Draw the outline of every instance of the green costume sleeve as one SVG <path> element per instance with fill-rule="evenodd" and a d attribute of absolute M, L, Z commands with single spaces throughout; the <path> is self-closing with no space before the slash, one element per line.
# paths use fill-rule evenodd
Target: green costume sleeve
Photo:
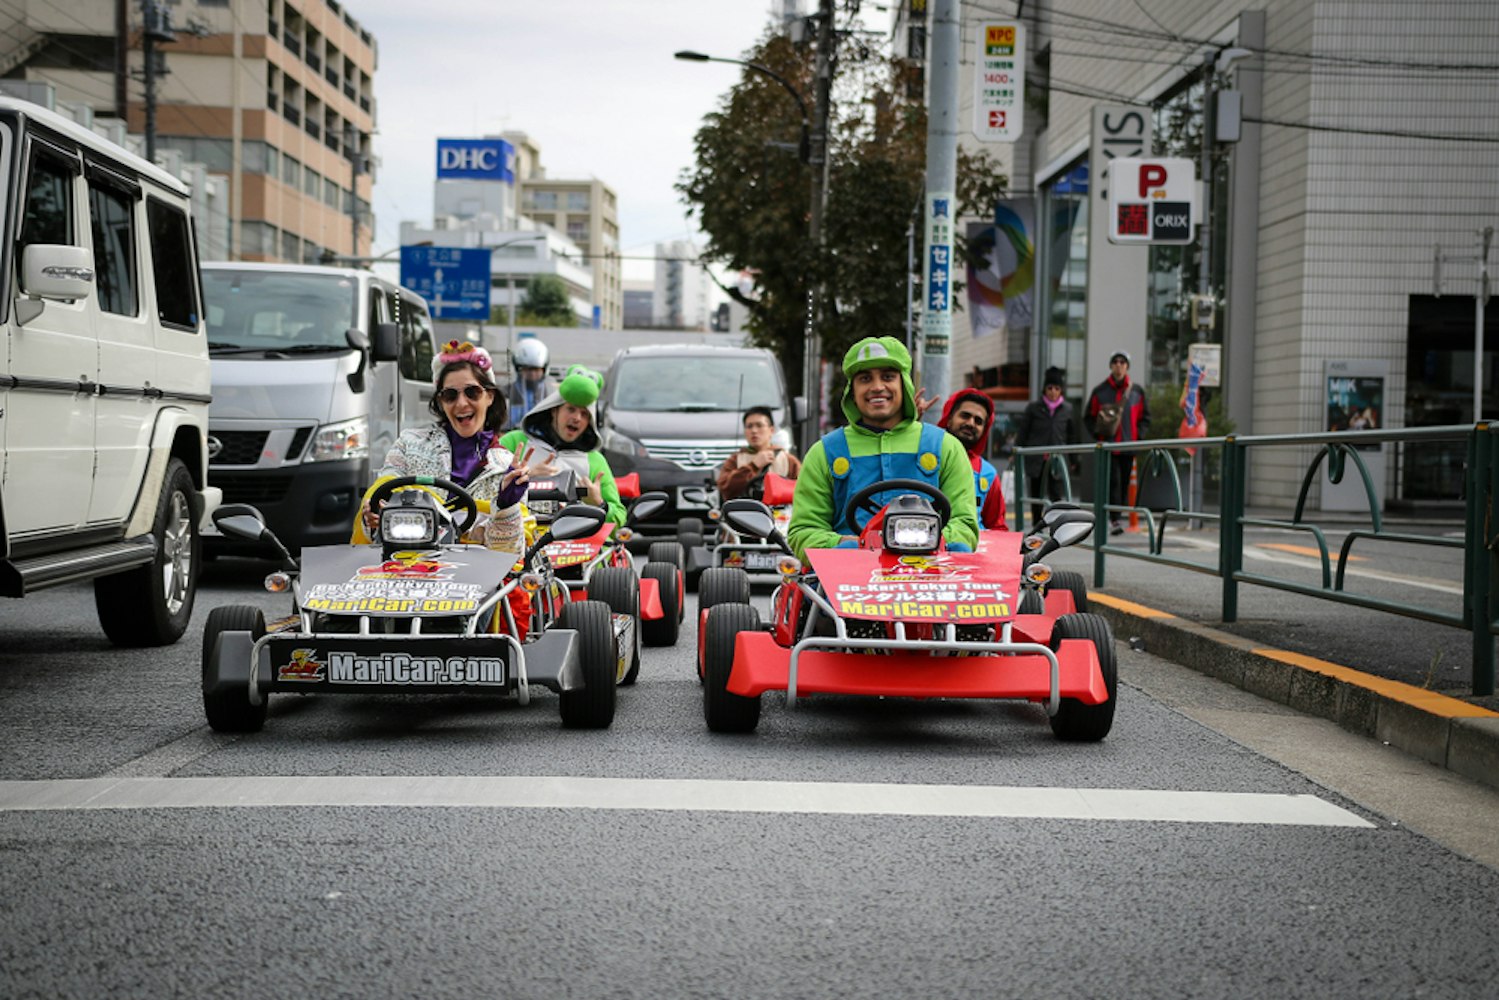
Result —
<path fill-rule="evenodd" d="M 607 461 L 599 451 L 589 452 L 589 461 L 590 477 L 597 482 L 609 522 L 621 526 L 625 524 L 627 514 L 626 509 L 621 500 L 615 480 Z"/>
<path fill-rule="evenodd" d="M 944 436 L 940 460 L 939 486 L 951 504 L 951 517 L 943 532 L 944 538 L 950 542 L 960 542 L 976 549 L 979 529 L 977 513 L 974 475 L 968 454 L 957 438 L 949 434 Z"/>
<path fill-rule="evenodd" d="M 522 447 L 527 439 L 527 435 L 524 430 L 517 428 L 503 434 L 498 441 L 499 446 L 511 452 L 518 461 Z"/>
<path fill-rule="evenodd" d="M 787 530 L 788 541 L 797 557 L 804 560 L 807 548 L 835 548 L 842 537 L 830 526 L 834 523 L 832 479 L 821 440 L 809 451 L 796 480 L 791 521 Z M 973 498 L 970 494 L 969 503 L 972 512 Z"/>

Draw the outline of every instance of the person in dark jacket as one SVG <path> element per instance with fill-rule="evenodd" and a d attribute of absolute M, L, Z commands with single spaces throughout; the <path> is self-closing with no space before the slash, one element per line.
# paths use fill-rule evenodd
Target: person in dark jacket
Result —
<path fill-rule="evenodd" d="M 1085 425 L 1094 439 L 1103 442 L 1129 442 L 1142 440 L 1148 430 L 1150 418 L 1144 390 L 1129 378 L 1130 355 L 1123 351 L 1117 351 L 1110 357 L 1110 377 L 1092 390 L 1085 411 Z M 1133 452 L 1115 452 L 1110 454 L 1109 504 L 1115 506 L 1127 504 L 1127 493 L 1135 459 Z M 1111 534 L 1118 535 L 1124 531 L 1119 511 L 1110 511 Z"/>
<path fill-rule="evenodd" d="M 1063 397 L 1065 386 L 1065 374 L 1060 368 L 1047 368 L 1044 379 L 1042 397 L 1028 404 L 1016 423 L 1016 445 L 1022 447 L 1045 447 L 1072 444 L 1079 441 L 1074 408 Z M 1028 478 L 1028 492 L 1033 501 L 1031 511 L 1033 525 L 1039 521 L 1043 505 L 1041 501 L 1062 499 L 1062 482 L 1059 476 L 1046 476 L 1045 491 L 1043 495 L 1043 474 L 1051 455 L 1028 455 L 1025 459 L 1025 472 Z"/>

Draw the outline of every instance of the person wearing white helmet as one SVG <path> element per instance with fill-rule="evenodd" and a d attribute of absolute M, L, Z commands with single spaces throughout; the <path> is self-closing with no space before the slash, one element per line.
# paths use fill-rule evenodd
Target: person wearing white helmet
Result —
<path fill-rule="evenodd" d="M 515 374 L 507 394 L 510 415 L 509 426 L 518 426 L 523 416 L 554 391 L 556 387 L 545 377 L 549 358 L 549 350 L 541 340 L 533 336 L 523 338 L 517 343 L 512 356 Z"/>

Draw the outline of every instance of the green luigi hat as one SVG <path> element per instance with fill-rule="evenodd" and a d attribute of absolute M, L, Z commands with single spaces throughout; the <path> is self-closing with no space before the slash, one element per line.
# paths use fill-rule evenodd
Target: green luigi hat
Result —
<path fill-rule="evenodd" d="M 893 368 L 900 372 L 902 380 L 902 412 L 905 419 L 914 419 L 916 415 L 915 390 L 910 376 L 911 360 L 909 353 L 901 341 L 892 336 L 866 338 L 853 344 L 844 356 L 842 368 L 849 383 L 845 388 L 842 403 L 843 410 L 850 423 L 855 423 L 861 418 L 852 398 L 852 379 L 858 372 L 876 368 Z"/>
<path fill-rule="evenodd" d="M 593 405 L 599 396 L 603 380 L 600 374 L 580 365 L 576 365 L 569 369 L 567 374 L 558 387 L 558 391 L 563 400 L 572 405 L 592 410 Z"/>

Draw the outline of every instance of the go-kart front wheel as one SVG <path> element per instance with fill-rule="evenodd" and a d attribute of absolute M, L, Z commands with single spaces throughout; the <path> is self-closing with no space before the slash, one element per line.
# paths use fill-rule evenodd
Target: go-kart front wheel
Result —
<path fill-rule="evenodd" d="M 761 705 L 760 698 L 737 695 L 727 690 L 739 633 L 749 631 L 757 631 L 760 626 L 758 611 L 749 604 L 728 603 L 716 605 L 709 611 L 705 623 L 706 634 L 705 650 L 704 717 L 710 731 L 720 733 L 749 733 L 755 730 L 759 721 Z"/>
<path fill-rule="evenodd" d="M 1087 613 L 1089 609 L 1087 587 L 1085 579 L 1082 573 L 1075 571 L 1059 570 L 1054 572 L 1051 579 L 1045 587 L 1048 592 L 1055 590 L 1065 590 L 1070 591 L 1073 597 L 1075 613 Z"/>
<path fill-rule="evenodd" d="M 680 569 L 685 567 L 685 558 L 684 545 L 677 541 L 659 541 L 649 544 L 647 556 L 647 561 L 668 563 Z"/>
<path fill-rule="evenodd" d="M 677 641 L 681 622 L 684 586 L 681 569 L 668 563 L 647 562 L 641 573 L 642 578 L 657 581 L 663 615 L 660 619 L 648 620 L 642 619 L 641 628 L 644 645 L 656 647 L 674 646 Z"/>
<path fill-rule="evenodd" d="M 1105 702 L 1095 705 L 1086 704 L 1076 699 L 1062 698 L 1058 712 L 1049 721 L 1055 737 L 1067 741 L 1101 741 L 1111 730 L 1117 699 L 1117 661 L 1113 634 L 1107 620 L 1097 614 L 1073 614 L 1058 617 L 1052 629 L 1051 648 L 1057 651 L 1063 639 L 1083 639 L 1091 641 L 1095 646 L 1108 696 Z"/>
<path fill-rule="evenodd" d="M 221 683 L 217 646 L 219 635 L 229 632 L 249 632 L 252 640 L 259 640 L 266 632 L 263 613 L 256 607 L 228 605 L 211 609 L 205 625 L 202 652 L 202 685 L 205 714 L 210 727 L 217 732 L 247 733 L 261 731 L 267 714 L 268 696 L 262 694 L 261 705 L 250 704 L 248 683 Z M 246 665 L 249 670 L 255 670 L 255 664 Z"/>
<path fill-rule="evenodd" d="M 588 580 L 588 592 L 590 599 L 602 601 L 609 606 L 614 614 L 629 616 L 634 620 L 632 647 L 626 672 L 619 680 L 620 685 L 630 685 L 636 682 L 640 666 L 640 594 L 639 579 L 632 569 L 621 567 L 599 567 L 593 571 Z"/>
<path fill-rule="evenodd" d="M 617 665 L 610 607 L 601 601 L 588 600 L 568 604 L 563 608 L 557 627 L 578 631 L 579 657 L 584 683 L 582 688 L 562 691 L 559 698 L 561 719 L 565 728 L 608 728 L 615 714 L 616 700 L 615 674 Z"/>

